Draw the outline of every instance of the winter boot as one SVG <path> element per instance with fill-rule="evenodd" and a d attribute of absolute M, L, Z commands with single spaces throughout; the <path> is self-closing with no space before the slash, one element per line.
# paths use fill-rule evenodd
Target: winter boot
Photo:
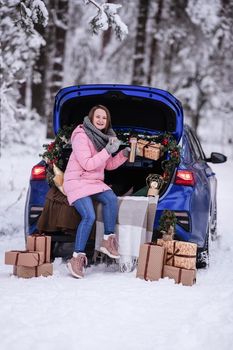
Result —
<path fill-rule="evenodd" d="M 105 239 L 102 240 L 100 248 L 100 251 L 112 258 L 115 259 L 119 259 L 120 257 L 119 253 L 118 252 L 118 245 L 115 234 L 110 234 L 107 240 Z"/>
<path fill-rule="evenodd" d="M 84 276 L 84 271 L 83 273 L 84 268 L 87 264 L 87 258 L 85 253 L 74 253 L 72 258 L 68 261 L 67 266 L 68 269 L 72 276 L 76 278 L 83 278 Z"/>

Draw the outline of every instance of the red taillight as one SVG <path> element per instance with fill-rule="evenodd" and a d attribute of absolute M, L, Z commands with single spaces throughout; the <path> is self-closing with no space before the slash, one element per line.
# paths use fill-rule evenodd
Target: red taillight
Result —
<path fill-rule="evenodd" d="M 37 165 L 33 167 L 31 173 L 31 179 L 34 180 L 44 180 L 46 177 L 46 167 L 44 166 L 39 166 Z"/>
<path fill-rule="evenodd" d="M 190 186 L 194 186 L 195 181 L 194 180 L 194 176 L 192 171 L 182 170 L 178 170 L 176 174 L 175 180 L 175 184 L 180 185 Z"/>

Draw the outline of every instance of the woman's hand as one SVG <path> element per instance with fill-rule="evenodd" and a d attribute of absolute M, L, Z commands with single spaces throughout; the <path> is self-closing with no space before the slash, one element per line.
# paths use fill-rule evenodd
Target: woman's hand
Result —
<path fill-rule="evenodd" d="M 124 156 L 128 158 L 131 151 L 131 148 L 129 147 L 125 147 L 127 148 L 124 148 L 122 152 Z"/>
<path fill-rule="evenodd" d="M 108 153 L 110 154 L 114 153 L 118 150 L 121 143 L 120 139 L 119 141 L 115 136 L 114 138 L 110 138 L 108 143 L 107 143 L 106 147 L 105 147 Z"/>

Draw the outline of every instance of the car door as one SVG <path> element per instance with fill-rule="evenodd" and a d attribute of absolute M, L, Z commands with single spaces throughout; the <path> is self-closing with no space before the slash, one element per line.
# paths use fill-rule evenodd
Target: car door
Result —
<path fill-rule="evenodd" d="M 204 153 L 200 143 L 195 133 L 189 128 L 188 136 L 191 148 L 192 149 L 193 161 L 192 165 L 196 180 L 195 193 L 192 203 L 194 215 L 193 220 L 193 226 L 197 229 L 195 234 L 199 235 L 200 233 L 201 237 L 202 245 L 204 245 L 208 229 L 209 221 L 209 215 L 213 212 L 213 208 L 215 204 L 216 182 L 215 175 L 210 166 L 206 162 Z"/>
<path fill-rule="evenodd" d="M 216 208 L 216 196 L 217 182 L 216 178 L 215 173 L 206 161 L 206 158 L 203 150 L 199 140 L 192 130 L 191 131 L 192 138 L 193 140 L 193 144 L 196 149 L 196 153 L 198 153 L 200 158 L 202 161 L 206 177 L 207 177 L 209 185 L 210 190 L 211 202 L 210 213 L 212 216 Z"/>

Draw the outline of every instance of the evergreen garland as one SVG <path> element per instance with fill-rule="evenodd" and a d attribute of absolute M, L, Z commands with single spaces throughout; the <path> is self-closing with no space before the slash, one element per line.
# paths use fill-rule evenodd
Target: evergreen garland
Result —
<path fill-rule="evenodd" d="M 129 129 L 127 132 L 123 129 L 115 130 L 118 138 L 126 145 L 128 145 L 131 143 L 129 141 L 131 137 L 135 137 L 138 139 L 142 139 L 149 142 L 160 143 L 162 146 L 162 153 L 168 153 L 168 159 L 162 161 L 161 165 L 164 172 L 162 176 L 165 182 L 169 180 L 172 173 L 175 167 L 179 164 L 180 160 L 180 146 L 178 146 L 176 141 L 174 137 L 170 133 L 166 133 L 161 135 L 149 135 L 145 132 L 136 132 L 132 129 Z"/>
<path fill-rule="evenodd" d="M 164 134 L 161 143 L 163 147 L 163 151 L 168 153 L 169 159 L 162 161 L 162 167 L 164 171 L 163 178 L 166 183 L 170 178 L 170 177 L 173 172 L 175 167 L 179 164 L 180 160 L 180 151 L 181 147 L 177 145 L 177 143 L 175 139 L 171 134 L 167 133 L 168 134 Z"/>

